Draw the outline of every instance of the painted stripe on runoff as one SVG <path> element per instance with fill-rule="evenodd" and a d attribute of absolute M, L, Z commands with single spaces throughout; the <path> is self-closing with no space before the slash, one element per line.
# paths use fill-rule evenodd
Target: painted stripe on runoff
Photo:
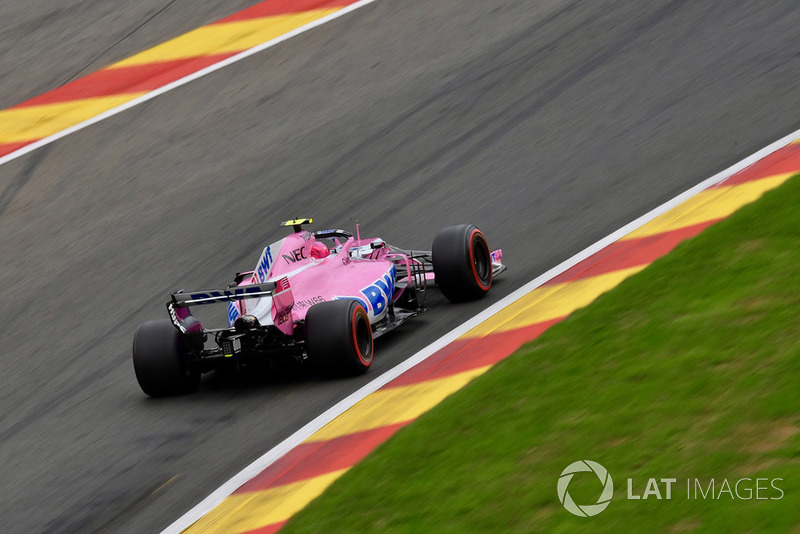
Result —
<path fill-rule="evenodd" d="M 5 110 L 0 110 L 0 166 L 39 148 L 248 57 L 369 4 L 376 0 L 265 0 L 251 7 L 212 24 L 200 28 Z"/>

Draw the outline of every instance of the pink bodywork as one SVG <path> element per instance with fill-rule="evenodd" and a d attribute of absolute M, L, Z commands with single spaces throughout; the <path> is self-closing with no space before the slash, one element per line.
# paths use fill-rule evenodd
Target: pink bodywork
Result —
<path fill-rule="evenodd" d="M 371 324 L 385 316 L 388 304 L 396 297 L 395 290 L 396 275 L 395 262 L 405 262 L 410 261 L 404 255 L 391 253 L 386 247 L 372 248 L 372 243 L 382 243 L 380 239 L 373 238 L 357 240 L 351 237 L 342 245 L 333 249 L 328 256 L 320 259 L 312 258 L 311 249 L 317 238 L 307 230 L 292 234 L 265 248 L 251 277 L 244 279 L 239 285 L 268 282 L 275 282 L 277 286 L 272 297 L 239 301 L 228 306 L 228 322 L 231 327 L 235 319 L 244 314 L 254 315 L 262 325 L 273 324 L 287 335 L 292 335 L 295 323 L 304 319 L 308 310 L 312 305 L 326 301 L 342 299 L 354 299 L 359 301 L 368 313 Z"/>

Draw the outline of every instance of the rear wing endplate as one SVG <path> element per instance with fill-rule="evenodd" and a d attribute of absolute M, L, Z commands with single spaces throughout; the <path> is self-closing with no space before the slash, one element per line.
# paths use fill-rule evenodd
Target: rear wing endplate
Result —
<path fill-rule="evenodd" d="M 202 290 L 187 292 L 177 292 L 171 294 L 171 304 L 177 308 L 183 308 L 194 305 L 202 305 L 223 302 L 239 301 L 245 299 L 258 298 L 272 295 L 276 287 L 276 283 L 270 282 L 233 287 L 225 289 Z"/>

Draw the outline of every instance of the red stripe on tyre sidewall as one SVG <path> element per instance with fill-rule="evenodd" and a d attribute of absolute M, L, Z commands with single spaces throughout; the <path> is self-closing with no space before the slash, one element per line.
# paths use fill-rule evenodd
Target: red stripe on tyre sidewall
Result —
<path fill-rule="evenodd" d="M 366 313 L 360 305 L 357 305 L 353 311 L 352 320 L 352 333 L 355 347 L 360 361 L 366 366 L 370 366 L 374 347 L 374 341 L 371 336 L 370 343 L 370 360 L 366 361 L 361 353 L 360 346 L 357 336 L 357 319 L 360 312 Z"/>
<path fill-rule="evenodd" d="M 470 259 L 470 263 L 475 279 L 478 283 L 478 284 L 484 291 L 488 291 L 491 287 L 492 283 L 492 273 L 490 268 L 490 273 L 489 281 L 488 285 L 484 285 L 481 280 L 478 274 L 475 266 L 474 255 L 474 238 L 476 234 L 480 235 L 485 243 L 485 238 L 479 229 L 475 228 L 470 235 L 470 244 L 469 249 Z"/>

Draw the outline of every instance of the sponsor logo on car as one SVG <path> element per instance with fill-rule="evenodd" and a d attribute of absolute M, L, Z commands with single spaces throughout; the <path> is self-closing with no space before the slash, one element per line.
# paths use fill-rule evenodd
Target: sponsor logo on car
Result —
<path fill-rule="evenodd" d="M 284 277 L 282 278 L 276 282 L 276 287 L 275 291 L 276 293 L 280 293 L 286 291 L 290 289 L 290 285 L 288 277 Z"/>
<path fill-rule="evenodd" d="M 295 301 L 294 306 L 295 309 L 303 309 L 325 301 L 327 300 L 321 296 L 316 296 L 311 298 Z"/>
<path fill-rule="evenodd" d="M 316 232 L 316 236 L 318 237 L 322 237 L 330 234 L 341 233 L 344 231 L 337 229 L 324 229 L 326 230 L 321 230 Z"/>
<path fill-rule="evenodd" d="M 170 302 L 167 306 L 168 311 L 171 321 L 181 332 L 185 333 L 186 330 L 181 323 L 176 313 L 174 306 Z"/>
<path fill-rule="evenodd" d="M 395 286 L 396 270 L 394 265 L 392 265 L 390 271 L 377 280 L 369 286 L 361 290 L 361 294 L 366 298 L 370 305 L 374 315 L 378 315 L 384 312 L 393 295 Z"/>
<path fill-rule="evenodd" d="M 283 254 L 281 255 L 286 262 L 287 263 L 294 263 L 298 261 L 303 259 L 307 259 L 306 251 L 305 247 L 301 247 L 294 250 L 288 254 Z"/>
<path fill-rule="evenodd" d="M 227 314 L 229 327 L 233 325 L 235 321 L 241 314 L 236 304 L 231 301 L 228 305 L 228 310 Z"/>
<path fill-rule="evenodd" d="M 285 323 L 290 320 L 291 316 L 291 312 L 287 310 L 287 312 L 282 313 L 277 316 L 274 321 L 276 325 L 281 325 Z"/>
<path fill-rule="evenodd" d="M 265 281 L 268 277 L 269 271 L 273 261 L 270 246 L 267 246 L 263 253 L 256 270 L 257 275 L 260 282 Z"/>

